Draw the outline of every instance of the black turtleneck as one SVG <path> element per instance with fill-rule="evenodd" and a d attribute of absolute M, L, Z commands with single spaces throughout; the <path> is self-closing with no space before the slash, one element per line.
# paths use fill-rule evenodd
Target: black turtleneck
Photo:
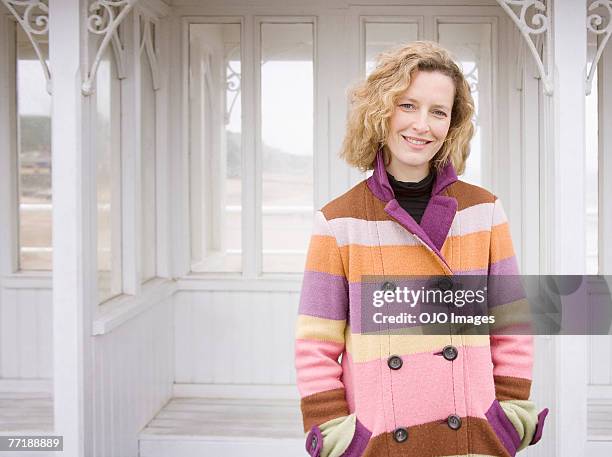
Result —
<path fill-rule="evenodd" d="M 419 182 L 405 182 L 396 180 L 392 175 L 387 172 L 389 182 L 394 192 L 396 199 L 402 208 L 409 213 L 419 225 L 423 214 L 431 196 L 435 174 L 431 172 Z"/>

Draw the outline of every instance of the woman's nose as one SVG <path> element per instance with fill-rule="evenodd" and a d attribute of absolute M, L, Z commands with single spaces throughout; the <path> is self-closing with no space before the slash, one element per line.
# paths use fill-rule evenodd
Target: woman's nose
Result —
<path fill-rule="evenodd" d="M 425 114 L 420 114 L 414 119 L 412 127 L 415 131 L 420 132 L 425 132 L 429 131 L 429 125 L 427 121 L 427 115 Z"/>

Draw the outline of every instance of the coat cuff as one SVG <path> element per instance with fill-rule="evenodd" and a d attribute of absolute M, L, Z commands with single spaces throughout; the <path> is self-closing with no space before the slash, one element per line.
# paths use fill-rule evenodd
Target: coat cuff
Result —
<path fill-rule="evenodd" d="M 337 418 L 312 427 L 306 438 L 306 450 L 311 457 L 357 457 L 362 455 L 371 437 L 371 433 L 357 418 L 355 413 L 346 416 Z"/>
<path fill-rule="evenodd" d="M 544 423 L 549 411 L 549 409 L 548 408 L 544 408 L 538 415 L 538 420 L 533 438 L 530 442 L 529 445 L 533 445 L 537 443 L 541 438 L 544 426 Z"/>
<path fill-rule="evenodd" d="M 323 444 L 323 439 L 321 431 L 318 426 L 313 426 L 306 438 L 305 448 L 308 454 L 312 457 L 320 457 Z"/>
<path fill-rule="evenodd" d="M 499 402 L 505 415 L 513 426 L 517 433 L 519 440 L 516 447 L 518 452 L 530 445 L 536 444 L 541 438 L 544 424 L 548 409 L 546 408 L 538 414 L 534 403 L 528 400 L 508 400 Z"/>

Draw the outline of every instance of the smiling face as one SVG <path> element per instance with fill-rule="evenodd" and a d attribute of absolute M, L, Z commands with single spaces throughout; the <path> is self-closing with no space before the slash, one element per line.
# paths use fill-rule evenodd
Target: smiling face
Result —
<path fill-rule="evenodd" d="M 455 94 L 455 88 L 453 80 L 448 76 L 440 72 L 435 71 L 431 72 L 417 71 L 412 76 L 410 86 L 398 99 L 389 123 L 389 132 L 386 141 L 385 148 L 392 158 L 386 170 L 398 180 L 409 182 L 418 182 L 429 174 L 429 162 L 441 148 L 450 128 L 452 107 Z"/>

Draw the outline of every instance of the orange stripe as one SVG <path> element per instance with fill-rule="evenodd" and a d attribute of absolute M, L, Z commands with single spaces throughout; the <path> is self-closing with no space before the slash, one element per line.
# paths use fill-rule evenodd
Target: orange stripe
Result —
<path fill-rule="evenodd" d="M 345 266 L 350 264 L 351 268 L 349 282 L 359 282 L 362 275 L 373 275 L 378 273 L 372 267 L 380 262 L 380 257 L 384 258 L 385 273 L 389 275 L 415 275 L 444 274 L 443 268 L 436 259 L 434 254 L 421 245 L 402 245 L 370 246 L 350 244 L 339 248 L 334 237 L 321 235 L 312 235 L 306 269 L 338 275 L 344 275 Z M 514 252 L 508 222 L 492 227 L 492 232 L 484 231 L 447 238 L 441 252 L 444 257 L 454 261 L 451 267 L 458 270 L 468 270 L 487 269 L 489 262 L 494 263 L 514 256 Z M 453 259 L 452 248 L 458 244 L 461 254 L 459 259 Z M 490 260 L 486 247 L 490 245 Z M 453 264 L 460 261 L 460 265 Z"/>
<path fill-rule="evenodd" d="M 384 274 L 389 275 L 424 275 L 445 274 L 442 265 L 436 260 L 435 255 L 422 246 L 373 246 L 348 245 L 340 248 L 341 254 L 345 264 L 350 260 L 350 269 L 348 281 L 353 282 L 359 282 L 362 275 L 375 275 L 380 273 L 374 267 L 380 264 L 380 257 L 384 258 Z"/>
<path fill-rule="evenodd" d="M 455 236 L 447 238 L 442 248 L 441 252 L 444 257 L 451 260 L 451 268 L 454 270 L 472 270 L 485 269 L 488 267 L 489 255 L 488 249 L 490 238 L 490 231 L 478 231 L 480 232 L 471 233 L 459 236 Z M 459 251 L 456 256 L 452 256 L 452 248 L 455 252 Z"/>
<path fill-rule="evenodd" d="M 311 237 L 306 264 L 306 270 L 327 273 L 342 276 L 344 276 L 344 268 L 335 238 L 330 236 L 318 235 L 314 235 Z"/>
<path fill-rule="evenodd" d="M 491 255 L 490 260 L 491 264 L 514 256 L 514 251 L 509 226 L 507 222 L 492 227 L 491 236 Z"/>

